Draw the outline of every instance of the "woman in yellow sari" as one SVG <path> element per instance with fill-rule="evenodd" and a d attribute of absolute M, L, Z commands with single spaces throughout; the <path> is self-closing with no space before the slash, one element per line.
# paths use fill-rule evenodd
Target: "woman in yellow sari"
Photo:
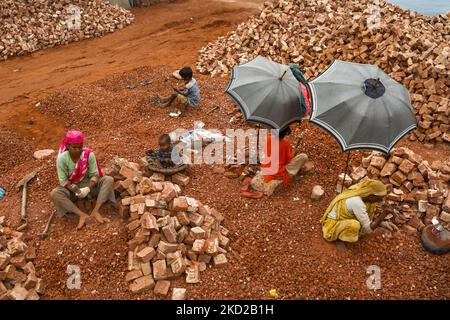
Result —
<path fill-rule="evenodd" d="M 385 210 L 374 220 L 375 211 L 378 203 L 382 201 L 387 192 L 384 184 L 377 180 L 367 179 L 351 187 L 337 196 L 330 204 L 321 220 L 323 235 L 327 241 L 333 241 L 340 240 L 346 242 L 357 242 L 360 236 L 370 233 L 379 226 L 384 219 L 388 212 Z"/>

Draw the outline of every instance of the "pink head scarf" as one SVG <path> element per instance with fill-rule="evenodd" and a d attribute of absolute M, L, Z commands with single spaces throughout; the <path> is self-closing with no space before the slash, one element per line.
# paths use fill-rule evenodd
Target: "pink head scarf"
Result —
<path fill-rule="evenodd" d="M 75 130 L 69 130 L 66 134 L 64 138 L 61 143 L 59 152 L 61 153 L 67 150 L 69 150 L 68 149 L 67 145 L 72 144 L 80 144 L 84 143 L 84 136 L 82 132 Z"/>
<path fill-rule="evenodd" d="M 89 161 L 89 157 L 92 150 L 88 148 L 84 147 L 81 154 L 80 159 L 77 161 L 76 166 L 72 173 L 67 178 L 73 183 L 77 183 L 81 182 L 84 178 L 88 170 Z M 79 131 L 73 130 L 69 130 L 66 134 L 60 146 L 59 153 L 60 154 L 68 150 L 68 145 L 73 144 L 80 144 L 84 143 L 84 135 Z M 97 170 L 101 178 L 103 175 L 102 171 L 97 161 L 96 160 Z"/>

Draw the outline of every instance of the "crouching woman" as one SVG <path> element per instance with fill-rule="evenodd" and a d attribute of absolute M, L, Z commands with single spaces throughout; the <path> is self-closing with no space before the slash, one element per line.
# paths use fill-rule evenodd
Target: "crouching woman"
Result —
<path fill-rule="evenodd" d="M 338 240 L 351 243 L 357 242 L 362 235 L 372 233 L 382 222 L 388 213 L 386 209 L 374 220 L 376 207 L 383 199 L 387 192 L 385 186 L 382 182 L 377 180 L 368 179 L 352 186 L 347 190 L 335 197 L 328 207 L 321 221 L 324 239 L 331 242 Z"/>

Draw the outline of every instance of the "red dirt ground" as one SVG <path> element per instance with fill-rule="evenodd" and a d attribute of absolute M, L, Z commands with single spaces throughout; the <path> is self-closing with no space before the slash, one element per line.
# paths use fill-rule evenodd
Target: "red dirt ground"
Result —
<path fill-rule="evenodd" d="M 27 237 L 37 248 L 36 270 L 47 282 L 47 291 L 43 299 L 156 299 L 152 292 L 134 295 L 127 291 L 125 280 L 127 245 L 126 223 L 112 213 L 106 213 L 113 221 L 104 225 L 92 224 L 79 231 L 75 231 L 76 219 L 56 219 L 49 238 L 43 241 L 37 237 L 53 208 L 47 195 L 57 183 L 55 172 L 55 158 L 39 161 L 32 159 L 32 152 L 40 148 L 57 148 L 63 133 L 69 128 L 81 129 L 88 138 L 87 145 L 93 148 L 103 166 L 116 155 L 135 161 L 149 148 L 155 148 L 158 135 L 179 128 L 192 128 L 194 120 L 202 120 L 209 129 L 246 128 L 244 121 L 229 124 L 230 115 L 236 108 L 223 93 L 228 80 L 197 76 L 202 92 L 201 109 L 188 112 L 185 118 L 174 119 L 167 116 L 168 110 L 151 106 L 145 102 L 148 96 L 169 94 L 172 82 L 164 81 L 176 65 L 194 64 L 197 52 L 203 44 L 230 30 L 256 9 L 242 10 L 243 3 L 200 1 L 207 9 L 198 11 L 199 0 L 176 3 L 136 11 L 136 24 L 110 36 L 43 51 L 0 64 L 1 109 L 0 118 L 0 148 L 7 151 L 0 155 L 0 185 L 8 190 L 6 198 L 0 202 L 0 213 L 6 215 L 8 223 L 14 227 L 19 218 L 20 194 L 13 189 L 20 178 L 31 170 L 38 169 L 37 179 L 30 184 L 28 212 L 29 222 Z M 272 197 L 257 201 L 242 198 L 239 193 L 239 181 L 215 174 L 210 166 L 194 166 L 189 171 L 191 181 L 185 192 L 225 214 L 224 226 L 230 230 L 231 246 L 228 267 L 212 268 L 202 273 L 201 284 L 188 285 L 180 278 L 173 285 L 187 288 L 188 299 L 269 299 L 268 290 L 277 288 L 280 299 L 450 299 L 449 256 L 435 256 L 423 251 L 418 237 L 398 232 L 392 235 L 376 232 L 343 252 L 322 240 L 319 219 L 333 197 L 337 174 L 342 172 L 346 157 L 328 134 L 311 124 L 303 123 L 299 129 L 305 134 L 299 148 L 315 162 L 315 170 Z M 405 140 L 402 145 L 407 145 L 430 160 L 450 155 L 448 146 L 441 145 L 429 150 Z M 382 290 L 374 291 L 366 289 L 367 269 L 371 265 L 381 266 Z M 66 267 L 71 264 L 81 267 L 81 290 L 66 289 Z M 321 184 L 327 193 L 319 202 L 312 202 L 309 197 L 312 187 Z M 152 79 L 151 85 L 130 90 L 125 87 L 145 79 Z M 215 104 L 221 105 L 219 111 L 206 114 Z M 354 153 L 353 158 L 356 164 L 361 153 Z M 42 101 L 41 108 L 33 107 L 37 100 Z M 24 124 L 30 117 L 35 121 L 32 125 Z M 80 62 L 80 56 L 84 55 L 88 61 Z M 300 197 L 300 202 L 294 202 L 293 197 Z M 65 73 L 55 71 L 65 67 Z M 11 74 L 16 68 L 22 71 Z M 189 22 L 192 15 L 195 23 Z"/>
<path fill-rule="evenodd" d="M 190 65 L 194 66 L 199 49 L 210 41 L 235 29 L 237 25 L 256 12 L 258 8 L 264 1 L 260 0 L 231 1 L 209 0 L 182 0 L 175 3 L 161 4 L 146 8 L 132 10 L 136 17 L 135 23 L 124 29 L 101 38 L 97 38 L 39 51 L 27 56 L 14 58 L 0 63 L 0 125 L 12 128 L 22 136 L 31 138 L 37 146 L 44 146 L 56 142 L 55 138 L 60 136 L 64 131 L 57 115 L 42 116 L 34 107 L 35 103 L 51 92 L 101 79 L 109 75 L 143 66 L 172 65 L 170 66 Z M 35 122 L 32 127 L 25 123 L 31 118 Z"/>

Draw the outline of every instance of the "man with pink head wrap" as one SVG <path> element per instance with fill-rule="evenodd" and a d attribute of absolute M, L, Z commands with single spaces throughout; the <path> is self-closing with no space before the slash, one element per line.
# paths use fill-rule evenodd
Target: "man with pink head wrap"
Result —
<path fill-rule="evenodd" d="M 64 152 L 67 148 L 69 144 L 83 144 L 84 142 L 84 136 L 82 132 L 75 130 L 69 130 L 66 134 L 60 146 L 60 153 Z"/>
<path fill-rule="evenodd" d="M 116 202 L 113 187 L 114 181 L 112 177 L 104 176 L 92 150 L 83 146 L 84 142 L 84 137 L 81 132 L 74 130 L 69 130 L 66 134 L 60 146 L 57 162 L 57 172 L 60 185 L 51 192 L 51 198 L 57 209 L 58 215 L 63 216 L 68 212 L 76 214 L 80 217 L 79 223 L 76 229 L 81 229 L 84 225 L 89 215 L 82 211 L 75 205 L 74 201 L 87 197 L 97 197 L 96 205 L 90 216 L 94 218 L 101 223 L 109 221 L 107 218 L 102 217 L 99 211 L 101 206 L 108 201 L 115 205 Z"/>

